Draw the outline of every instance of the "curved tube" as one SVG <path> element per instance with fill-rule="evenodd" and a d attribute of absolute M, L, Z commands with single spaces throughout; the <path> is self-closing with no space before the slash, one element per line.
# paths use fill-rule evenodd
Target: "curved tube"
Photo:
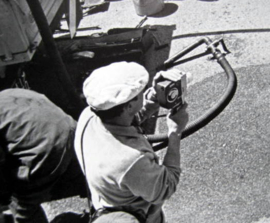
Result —
<path fill-rule="evenodd" d="M 205 126 L 212 120 L 221 113 L 224 109 L 229 103 L 233 97 L 235 93 L 237 86 L 237 79 L 235 74 L 233 70 L 223 54 L 222 55 L 219 51 L 215 50 L 213 53 L 218 62 L 224 70 L 227 76 L 227 86 L 226 90 L 220 99 L 204 114 L 189 124 L 185 127 L 187 128 L 183 131 L 181 140 L 182 139 L 192 134 L 198 130 Z M 155 143 L 162 142 L 152 147 L 156 151 L 166 147 L 168 144 L 168 139 L 167 134 L 161 134 L 159 135 L 148 135 L 147 137 L 149 142 L 151 143 Z"/>

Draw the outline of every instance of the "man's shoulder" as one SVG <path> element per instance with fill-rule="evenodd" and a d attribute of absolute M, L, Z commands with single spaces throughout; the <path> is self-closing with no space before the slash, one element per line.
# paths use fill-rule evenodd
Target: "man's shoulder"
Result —
<path fill-rule="evenodd" d="M 78 120 L 76 130 L 78 132 L 82 132 L 84 127 L 85 127 L 85 126 L 93 116 L 94 115 L 92 111 L 91 111 L 89 106 L 85 108 L 82 112 Z"/>
<path fill-rule="evenodd" d="M 52 145 L 63 140 L 65 142 L 68 135 L 69 135 L 70 131 L 75 129 L 76 123 L 74 120 L 61 109 L 50 101 L 46 96 L 30 90 L 20 89 L 8 89 L 0 92 L 0 129 L 1 133 L 5 138 L 7 142 L 16 142 L 34 145 L 38 145 L 43 140 Z"/>

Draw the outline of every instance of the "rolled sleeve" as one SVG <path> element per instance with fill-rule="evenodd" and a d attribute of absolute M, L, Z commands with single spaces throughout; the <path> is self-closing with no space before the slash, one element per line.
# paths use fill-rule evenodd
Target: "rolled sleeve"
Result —
<path fill-rule="evenodd" d="M 128 187 L 131 192 L 136 196 L 141 197 L 145 200 L 153 204 L 158 204 L 163 202 L 167 199 L 171 197 L 171 196 L 176 190 L 180 175 L 180 167 L 173 166 L 167 167 L 166 166 L 157 164 L 154 158 L 153 154 L 149 153 L 142 156 L 132 165 L 123 178 L 123 184 Z"/>

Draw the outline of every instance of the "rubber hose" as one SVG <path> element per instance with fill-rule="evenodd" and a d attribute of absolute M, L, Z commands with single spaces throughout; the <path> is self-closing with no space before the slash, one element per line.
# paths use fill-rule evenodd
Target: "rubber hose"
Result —
<path fill-rule="evenodd" d="M 233 97 L 235 93 L 237 86 L 237 79 L 235 74 L 233 70 L 228 62 L 224 56 L 224 55 L 220 54 L 217 60 L 217 61 L 225 71 L 227 78 L 227 87 L 225 91 L 219 100 L 204 114 L 195 120 L 188 124 L 184 131 L 183 130 L 181 139 L 183 139 L 197 131 L 208 124 L 208 123 L 221 113 L 224 109 L 229 103 Z M 148 141 L 151 143 L 155 143 L 162 142 L 158 144 L 153 146 L 153 150 L 157 151 L 164 148 L 168 146 L 168 138 L 167 134 L 159 134 L 155 135 L 147 135 Z"/>

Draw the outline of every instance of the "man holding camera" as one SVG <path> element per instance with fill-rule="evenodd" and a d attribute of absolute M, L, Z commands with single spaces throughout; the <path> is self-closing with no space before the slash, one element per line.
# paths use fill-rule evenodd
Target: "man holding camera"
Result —
<path fill-rule="evenodd" d="M 168 115 L 167 120 L 169 145 L 163 163 L 159 165 L 159 160 L 145 136 L 133 125 L 135 117 L 140 117 L 140 122 L 150 117 L 159 107 L 155 95 L 155 87 L 158 81 L 166 79 L 177 82 L 180 78 L 179 71 L 173 70 L 160 72 L 154 78 L 151 89 L 144 91 L 149 79 L 149 74 L 143 66 L 133 62 L 117 62 L 95 70 L 84 82 L 83 91 L 89 106 L 84 110 L 79 119 L 75 137 L 75 150 L 81 166 L 85 173 L 92 197 L 92 201 L 98 217 L 94 222 L 132 222 L 161 223 L 165 222 L 162 210 L 162 205 L 176 190 L 180 175 L 180 145 L 181 133 L 189 120 L 185 105 L 180 108 L 177 113 Z"/>

